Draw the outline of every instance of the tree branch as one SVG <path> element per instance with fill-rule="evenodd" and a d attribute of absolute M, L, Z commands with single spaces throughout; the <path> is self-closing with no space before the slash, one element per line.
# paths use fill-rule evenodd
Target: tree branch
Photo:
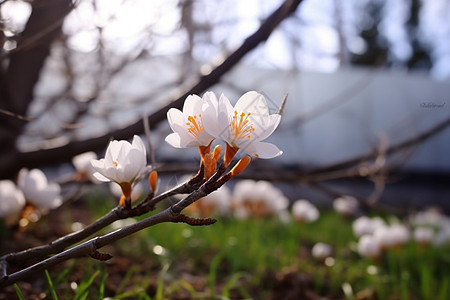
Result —
<path fill-rule="evenodd" d="M 201 168 L 198 174 L 190 180 L 159 195 L 145 200 L 140 204 L 130 210 L 126 210 L 122 207 L 118 206 L 113 209 L 107 214 L 93 223 L 81 230 L 60 238 L 47 245 L 39 246 L 22 251 L 5 255 L 0 258 L 0 262 L 5 261 L 8 263 L 17 265 L 24 264 L 31 259 L 36 260 L 41 260 L 49 255 L 57 253 L 76 243 L 81 241 L 109 225 L 120 219 L 142 215 L 154 209 L 155 205 L 161 201 L 175 194 L 183 194 L 192 192 L 197 186 L 200 181 L 198 177 L 203 176 L 203 168 Z"/>
<path fill-rule="evenodd" d="M 86 256 L 90 256 L 96 259 L 105 260 L 110 258 L 110 254 L 99 253 L 98 249 L 144 229 L 163 222 L 183 222 L 194 226 L 209 225 L 213 224 L 215 220 L 211 218 L 201 219 L 197 219 L 182 215 L 181 212 L 186 207 L 220 187 L 231 178 L 230 173 L 223 175 L 225 168 L 221 166 L 211 178 L 210 178 L 197 189 L 177 203 L 162 211 L 145 219 L 102 236 L 96 237 L 46 259 L 35 264 L 8 275 L 5 271 L 6 267 L 4 261 L 0 261 L 3 276 L 0 280 L 0 287 L 12 284 L 27 277 L 36 272 L 44 270 L 69 259 Z"/>

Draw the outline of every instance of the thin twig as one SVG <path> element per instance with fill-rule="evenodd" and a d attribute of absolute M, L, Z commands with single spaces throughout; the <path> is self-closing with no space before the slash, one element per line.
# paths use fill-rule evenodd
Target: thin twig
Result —
<path fill-rule="evenodd" d="M 190 192 L 192 189 L 192 178 L 190 181 L 175 187 L 151 199 L 150 204 L 144 205 L 140 205 L 130 210 L 126 210 L 122 207 L 116 207 L 107 214 L 93 223 L 83 229 L 60 238 L 47 245 L 39 246 L 22 251 L 14 253 L 7 254 L 0 258 L 0 262 L 5 261 L 12 264 L 23 264 L 30 259 L 41 260 L 49 255 L 57 253 L 76 243 L 81 241 L 109 225 L 118 220 L 130 217 L 142 215 L 152 210 L 157 203 L 173 195 L 177 194 Z"/>
<path fill-rule="evenodd" d="M 230 178 L 229 173 L 222 175 L 226 170 L 221 166 L 212 177 L 189 195 L 170 207 L 160 212 L 145 219 L 102 236 L 96 237 L 89 240 L 30 266 L 1 278 L 0 287 L 12 284 L 27 277 L 36 272 L 44 270 L 69 259 L 86 256 L 94 256 L 95 259 L 102 258 L 109 258 L 108 254 L 100 253 L 97 250 L 118 240 L 149 227 L 164 222 L 183 222 L 194 225 L 208 225 L 214 223 L 214 219 L 202 219 L 198 220 L 187 217 L 180 217 L 181 211 L 188 206 L 196 201 L 222 186 Z"/>

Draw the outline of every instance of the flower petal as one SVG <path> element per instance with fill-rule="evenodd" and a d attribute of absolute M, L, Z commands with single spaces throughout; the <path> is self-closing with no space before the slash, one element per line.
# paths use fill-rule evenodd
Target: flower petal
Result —
<path fill-rule="evenodd" d="M 143 152 L 144 158 L 146 155 L 146 149 L 144 144 L 142 140 L 138 135 L 134 135 L 132 143 L 132 147 L 137 149 L 142 152 Z"/>
<path fill-rule="evenodd" d="M 230 142 L 230 128 L 229 124 L 231 116 L 234 115 L 234 109 L 229 100 L 223 93 L 220 97 L 218 105 L 218 124 L 219 128 L 216 137 L 219 137 L 226 142 Z"/>
<path fill-rule="evenodd" d="M 253 142 L 244 147 L 241 148 L 245 153 L 251 156 L 252 156 L 263 159 L 268 159 L 273 158 L 279 156 L 283 153 L 276 145 L 270 143 L 262 142 Z"/>
<path fill-rule="evenodd" d="M 253 135 L 254 135 L 256 141 L 260 141 L 265 139 L 271 135 L 275 130 L 278 126 L 281 120 L 281 115 L 277 114 L 271 114 L 268 119 L 268 123 L 262 132 L 257 132 L 256 129 Z"/>
<path fill-rule="evenodd" d="M 171 128 L 174 132 L 178 132 L 180 129 L 185 128 L 186 119 L 182 112 L 179 110 L 174 108 L 170 108 L 167 113 L 167 117 L 169 124 Z"/>
<path fill-rule="evenodd" d="M 183 148 L 182 144 L 181 143 L 181 138 L 179 134 L 175 132 L 168 135 L 165 139 L 166 142 L 172 146 L 176 148 Z"/>
<path fill-rule="evenodd" d="M 248 113 L 246 112 L 251 112 L 254 117 L 260 117 L 264 118 L 269 116 L 269 112 L 267 103 L 264 96 L 254 91 L 249 91 L 240 97 L 236 104 L 234 108 L 238 111 Z"/>
<path fill-rule="evenodd" d="M 202 98 L 201 98 L 197 95 L 189 95 L 186 99 L 183 106 L 183 115 L 187 117 L 187 116 L 191 116 L 198 115 L 201 113 L 201 109 L 203 102 Z"/>
<path fill-rule="evenodd" d="M 111 180 L 104 176 L 100 173 L 99 172 L 95 172 L 91 175 L 93 175 L 93 177 L 102 182 L 110 182 Z"/>
<path fill-rule="evenodd" d="M 202 106 L 202 120 L 204 129 L 210 136 L 218 137 L 221 130 L 220 130 L 218 118 L 218 103 L 216 98 L 214 94 L 213 95 L 205 94 L 204 97 L 205 101 Z"/>

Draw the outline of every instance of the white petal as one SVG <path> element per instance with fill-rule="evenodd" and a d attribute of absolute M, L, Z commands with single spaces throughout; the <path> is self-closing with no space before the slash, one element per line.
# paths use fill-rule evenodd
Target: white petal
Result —
<path fill-rule="evenodd" d="M 181 144 L 181 139 L 179 134 L 177 133 L 171 133 L 173 134 L 169 134 L 165 139 L 166 142 L 172 146 L 176 148 L 183 148 L 183 146 Z"/>
<path fill-rule="evenodd" d="M 96 172 L 92 174 L 93 176 L 93 177 L 102 182 L 110 182 L 111 180 L 107 178 L 100 173 L 98 172 Z"/>
<path fill-rule="evenodd" d="M 144 156 L 146 155 L 146 149 L 144 144 L 142 140 L 138 135 L 134 135 L 132 143 L 132 147 L 137 149 L 142 152 L 143 152 Z"/>
<path fill-rule="evenodd" d="M 267 103 L 264 96 L 254 91 L 249 91 L 240 97 L 235 106 L 235 110 L 246 113 L 250 112 L 256 117 L 267 117 L 269 114 Z"/>
<path fill-rule="evenodd" d="M 92 159 L 90 162 L 92 166 L 96 171 L 100 172 L 105 169 L 105 159 L 95 160 L 97 159 Z"/>
<path fill-rule="evenodd" d="M 271 135 L 275 130 L 278 126 L 281 120 L 281 115 L 277 114 L 273 114 L 269 116 L 269 118 L 268 123 L 265 129 L 261 132 L 256 133 L 256 129 L 253 135 L 256 141 L 260 141 L 265 139 Z"/>
<path fill-rule="evenodd" d="M 173 131 L 176 132 L 181 128 L 179 127 L 183 128 L 185 127 L 186 119 L 182 112 L 180 110 L 173 108 L 172 108 L 168 110 L 167 114 L 167 118 L 170 126 Z"/>
<path fill-rule="evenodd" d="M 218 131 L 217 136 L 227 142 L 230 142 L 230 129 L 229 124 L 231 116 L 234 115 L 234 109 L 226 96 L 222 94 L 220 97 L 218 105 L 218 124 L 219 128 Z"/>
<path fill-rule="evenodd" d="M 120 148 L 120 143 L 116 140 L 114 140 L 110 142 L 106 150 L 105 157 L 104 159 L 105 165 L 112 165 L 112 162 L 116 160 L 121 147 Z"/>
<path fill-rule="evenodd" d="M 33 181 L 34 186 L 38 189 L 45 188 L 48 184 L 47 178 L 45 174 L 39 169 L 33 169 L 28 172 L 28 176 L 31 181 Z"/>
<path fill-rule="evenodd" d="M 28 200 L 32 203 L 32 204 L 41 209 L 52 209 L 57 207 L 61 205 L 62 204 L 62 200 L 60 194 L 60 188 L 59 184 L 51 183 L 44 189 L 39 192 L 34 198 Z"/>
<path fill-rule="evenodd" d="M 129 160 L 125 166 L 123 166 L 123 180 L 127 182 L 130 182 L 140 175 L 141 175 L 142 170 L 144 170 L 146 165 L 146 157 L 141 154 L 144 154 L 140 151 L 136 149 L 132 149 L 129 154 Z"/>
<path fill-rule="evenodd" d="M 202 98 L 201 98 L 197 95 L 189 95 L 186 99 L 183 106 L 183 113 L 186 117 L 189 116 L 199 115 L 201 113 L 201 109 L 203 102 Z"/>
<path fill-rule="evenodd" d="M 279 156 L 283 153 L 276 145 L 270 143 L 262 142 L 254 142 L 245 147 L 241 148 L 245 153 L 251 156 L 252 156 L 263 159 L 268 159 L 273 158 Z"/>
<path fill-rule="evenodd" d="M 217 137 L 219 136 L 220 130 L 218 118 L 218 102 L 214 103 L 214 99 L 212 99 L 208 98 L 202 107 L 202 120 L 203 126 L 205 131 L 212 136 Z"/>
<path fill-rule="evenodd" d="M 88 172 L 90 165 L 90 161 L 91 159 L 95 159 L 97 158 L 97 154 L 93 151 L 89 151 L 89 152 L 82 153 L 73 157 L 72 162 L 78 172 L 82 172 L 83 173 Z"/>
<path fill-rule="evenodd" d="M 215 108 L 217 111 L 218 102 L 217 98 L 214 92 L 210 91 L 206 91 L 208 92 L 205 92 L 202 98 L 202 99 L 204 103 L 207 102 L 212 104 Z"/>

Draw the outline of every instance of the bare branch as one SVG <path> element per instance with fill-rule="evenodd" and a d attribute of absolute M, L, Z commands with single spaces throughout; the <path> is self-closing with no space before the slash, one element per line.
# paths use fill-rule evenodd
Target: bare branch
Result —
<path fill-rule="evenodd" d="M 96 237 L 89 240 L 28 267 L 8 275 L 5 274 L 6 267 L 2 261 L 2 267 L 3 276 L 0 282 L 0 287 L 12 284 L 27 277 L 36 272 L 44 270 L 69 259 L 86 256 L 90 256 L 96 259 L 105 260 L 110 258 L 109 254 L 101 253 L 97 250 L 118 240 L 149 227 L 164 222 L 183 222 L 194 226 L 209 225 L 215 223 L 215 220 L 211 218 L 201 219 L 197 219 L 182 215 L 181 211 L 188 206 L 203 197 L 222 186 L 231 177 L 228 173 L 222 176 L 226 168 L 220 167 L 214 175 L 208 180 L 186 197 L 168 208 L 158 213 L 138 222 L 102 236 Z"/>
<path fill-rule="evenodd" d="M 43 259 L 49 255 L 57 253 L 76 243 L 81 241 L 109 225 L 118 220 L 130 217 L 142 215 L 154 209 L 154 206 L 161 201 L 175 194 L 182 194 L 191 192 L 196 186 L 198 179 L 197 177 L 193 177 L 192 179 L 185 183 L 175 187 L 157 196 L 142 203 L 131 210 L 127 210 L 120 206 L 114 208 L 107 214 L 93 223 L 81 230 L 60 238 L 47 245 L 44 245 L 32 248 L 22 251 L 5 255 L 0 258 L 0 262 L 5 261 L 12 264 L 23 264 L 32 259 L 37 260 Z"/>

